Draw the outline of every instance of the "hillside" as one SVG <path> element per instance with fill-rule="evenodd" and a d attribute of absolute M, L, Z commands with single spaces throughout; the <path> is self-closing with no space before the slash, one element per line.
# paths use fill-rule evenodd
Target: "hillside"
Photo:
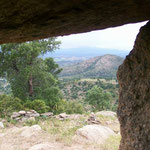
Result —
<path fill-rule="evenodd" d="M 73 77 L 90 78 L 96 77 L 97 78 L 114 78 L 116 77 L 116 73 L 119 65 L 122 64 L 123 60 L 124 60 L 123 58 L 118 56 L 112 55 L 107 54 L 107 55 L 102 56 L 98 56 L 84 61 L 73 65 L 65 66 L 64 65 L 63 70 L 61 74 L 60 73 L 60 77 L 67 78 Z"/>

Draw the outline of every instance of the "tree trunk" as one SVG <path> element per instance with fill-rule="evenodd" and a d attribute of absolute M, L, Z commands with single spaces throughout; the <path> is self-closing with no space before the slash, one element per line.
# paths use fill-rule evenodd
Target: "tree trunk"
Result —
<path fill-rule="evenodd" d="M 33 97 L 33 82 L 32 75 L 31 75 L 28 82 L 29 90 L 29 96 L 32 97 Z"/>

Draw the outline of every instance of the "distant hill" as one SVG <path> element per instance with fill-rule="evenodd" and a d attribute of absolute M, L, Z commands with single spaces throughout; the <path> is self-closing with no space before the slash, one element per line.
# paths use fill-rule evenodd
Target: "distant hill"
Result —
<path fill-rule="evenodd" d="M 83 60 L 98 56 L 101 56 L 106 54 L 110 54 L 119 56 L 125 58 L 126 54 L 127 56 L 129 52 L 124 50 L 110 49 L 103 48 L 91 47 L 81 47 L 77 48 L 63 49 L 59 49 L 52 53 L 48 53 L 41 57 L 45 58 L 48 57 L 52 57 L 56 59 L 57 61 L 66 60 L 68 61 L 77 59 Z"/>
<path fill-rule="evenodd" d="M 73 65 L 65 66 L 64 65 L 63 70 L 61 74 L 60 73 L 60 77 L 67 78 L 73 77 L 90 78 L 96 77 L 99 78 L 114 78 L 116 77 L 116 73 L 119 65 L 123 63 L 124 58 L 118 56 L 112 55 L 107 55 L 109 54 L 102 56 L 98 56 L 84 61 Z"/>

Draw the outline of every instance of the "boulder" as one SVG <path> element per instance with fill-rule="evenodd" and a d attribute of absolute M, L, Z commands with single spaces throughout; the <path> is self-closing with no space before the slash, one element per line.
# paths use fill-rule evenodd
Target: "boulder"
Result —
<path fill-rule="evenodd" d="M 114 131 L 107 127 L 100 125 L 87 125 L 81 128 L 76 131 L 76 135 L 75 139 L 80 142 L 85 142 L 94 143 L 92 142 L 99 144 L 103 144 L 107 138 L 109 138 L 111 136 L 117 135 L 114 132 Z"/>
<path fill-rule="evenodd" d="M 39 144 L 35 145 L 28 149 L 29 150 L 51 150 L 55 148 L 51 145 L 46 143 L 44 143 L 46 144 L 42 143 L 44 144 Z"/>
<path fill-rule="evenodd" d="M 106 117 L 115 117 L 113 118 L 117 117 L 116 113 L 111 111 L 99 111 L 101 112 L 97 112 L 96 115 L 96 116 L 101 115 L 105 116 Z"/>
<path fill-rule="evenodd" d="M 29 138 L 37 134 L 41 131 L 42 131 L 41 127 L 38 125 L 32 125 L 34 126 L 24 128 L 24 131 L 23 129 L 20 135 L 23 137 L 28 138 Z"/>

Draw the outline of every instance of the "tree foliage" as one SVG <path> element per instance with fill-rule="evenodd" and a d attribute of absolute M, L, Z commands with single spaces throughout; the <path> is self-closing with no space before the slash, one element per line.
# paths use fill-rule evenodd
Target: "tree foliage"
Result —
<path fill-rule="evenodd" d="M 52 101 L 51 97 L 53 97 L 53 101 L 55 101 L 57 96 L 56 95 L 60 92 L 59 89 L 55 90 L 55 100 L 52 92 L 53 92 L 55 88 L 57 89 L 57 80 L 56 76 L 61 70 L 57 64 L 56 64 L 52 58 L 48 58 L 44 60 L 39 56 L 43 55 L 48 52 L 51 52 L 59 48 L 60 42 L 55 40 L 57 39 L 55 38 L 48 38 L 50 39 L 46 39 L 28 42 L 22 43 L 13 43 L 5 44 L 1 45 L 0 56 L 0 75 L 6 78 L 9 82 L 11 86 L 12 90 L 14 96 L 24 100 L 29 99 L 31 100 L 36 99 L 46 99 L 46 102 L 51 101 Z"/>
<path fill-rule="evenodd" d="M 102 110 L 106 110 L 111 108 L 110 94 L 105 92 L 100 88 L 98 86 L 94 86 L 93 88 L 88 91 L 86 97 L 85 101 L 89 103 L 89 104 L 93 106 L 94 110 L 99 110 L 97 111 Z"/>

